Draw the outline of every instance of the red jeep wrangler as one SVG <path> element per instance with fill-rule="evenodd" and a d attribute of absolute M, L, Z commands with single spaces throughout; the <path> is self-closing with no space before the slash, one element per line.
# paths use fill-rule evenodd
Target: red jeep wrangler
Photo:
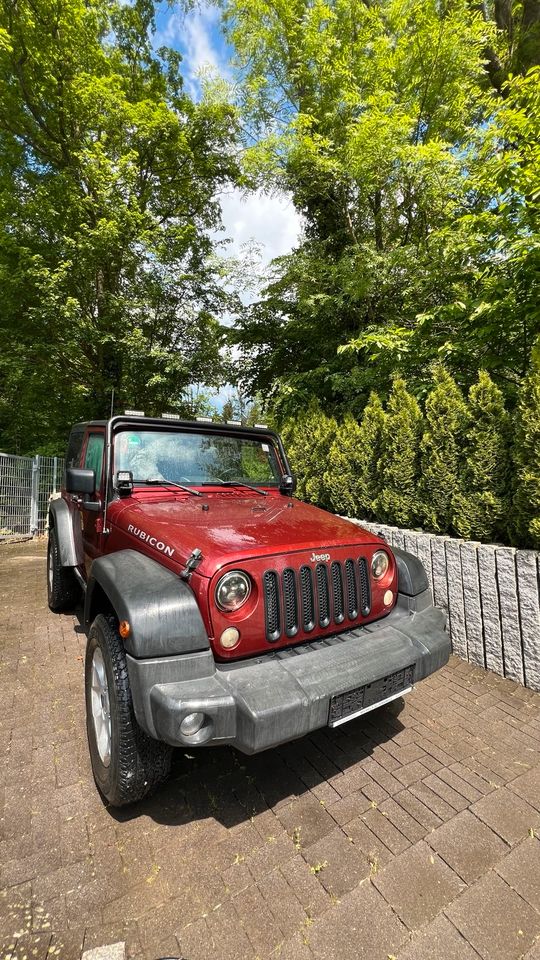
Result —
<path fill-rule="evenodd" d="M 96 784 L 110 804 L 121 805 L 140 799 L 168 775 L 172 748 L 230 744 L 249 755 L 299 737 L 325 725 L 335 726 L 402 695 L 448 660 L 449 644 L 443 611 L 434 608 L 424 568 L 415 556 L 394 548 L 361 527 L 294 498 L 294 480 L 279 436 L 266 428 L 128 415 L 73 426 L 70 436 L 62 496 L 49 504 L 48 599 L 52 611 L 69 608 L 84 594 L 84 617 L 88 632 L 85 675 L 88 741 Z"/>

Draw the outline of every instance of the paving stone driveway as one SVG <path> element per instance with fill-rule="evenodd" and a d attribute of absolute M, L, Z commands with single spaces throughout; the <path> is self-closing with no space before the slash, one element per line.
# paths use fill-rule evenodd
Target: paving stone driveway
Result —
<path fill-rule="evenodd" d="M 540 715 L 540 695 L 455 659 L 441 672 L 423 682 L 403 703 L 258 757 L 246 758 L 227 748 L 176 755 L 172 780 L 153 798 L 125 812 L 108 810 L 101 802 L 91 776 L 84 729 L 83 674 L 84 634 L 75 617 L 49 614 L 45 598 L 45 544 L 34 542 L 0 547 L 0 736 L 2 820 L 0 824 L 0 958 L 80 958 L 81 950 L 125 940 L 130 958 L 184 957 L 190 960 L 252 960 L 259 958 L 346 960 L 507 960 L 540 958 Z"/>

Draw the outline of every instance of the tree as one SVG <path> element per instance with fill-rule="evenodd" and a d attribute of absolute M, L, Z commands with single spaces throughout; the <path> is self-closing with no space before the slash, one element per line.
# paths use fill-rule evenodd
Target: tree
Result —
<path fill-rule="evenodd" d="M 519 544 L 540 550 L 540 339 L 533 353 L 533 361 L 530 374 L 523 382 L 520 393 L 518 409 L 518 426 L 515 447 L 515 462 L 517 470 L 516 487 L 513 503 L 513 514 L 514 530 Z"/>
<path fill-rule="evenodd" d="M 330 448 L 338 426 L 334 419 L 326 416 L 317 404 L 313 404 L 296 418 L 285 423 L 282 430 L 282 436 L 292 468 L 297 476 L 297 495 L 301 498 L 322 507 L 329 507 L 329 494 L 325 482 L 325 472 L 329 459 Z"/>
<path fill-rule="evenodd" d="M 378 394 L 372 393 L 363 413 L 360 424 L 350 415 L 346 416 L 338 428 L 329 452 L 328 467 L 324 477 L 325 485 L 328 491 L 332 508 L 338 513 L 364 519 L 375 519 L 375 500 L 380 491 L 380 474 L 379 465 L 385 421 L 385 414 Z"/>
<path fill-rule="evenodd" d="M 374 508 L 378 519 L 404 526 L 411 526 L 419 521 L 420 511 L 418 492 L 418 483 L 420 474 L 419 449 L 423 425 L 423 417 L 416 399 L 408 392 L 406 384 L 402 378 L 395 377 L 388 404 L 381 441 L 381 455 L 379 463 L 380 491 L 375 500 Z"/>
<path fill-rule="evenodd" d="M 444 357 L 465 383 L 472 384 L 479 369 L 486 369 L 514 406 L 521 379 L 527 374 L 533 344 L 540 331 L 540 232 L 538 210 L 540 191 L 540 69 L 535 68 L 524 77 L 516 77 L 504 86 L 505 97 L 493 106 L 490 121 L 475 139 L 476 150 L 470 149 L 467 173 L 468 201 L 461 206 L 453 223 L 440 231 L 439 240 L 444 252 L 446 276 L 450 283 L 447 300 L 424 312 L 418 326 L 418 341 L 422 338 L 432 352 Z"/>
<path fill-rule="evenodd" d="M 421 481 L 419 487 L 424 520 L 428 528 L 438 533 L 452 532 L 454 525 L 454 497 L 458 489 L 463 466 L 463 440 L 468 427 L 468 410 L 462 395 L 454 380 L 444 368 L 439 366 L 433 372 L 434 385 L 426 400 L 425 409 L 426 428 L 420 444 L 421 460 Z"/>
<path fill-rule="evenodd" d="M 503 395 L 485 371 L 480 371 L 478 382 L 470 388 L 468 400 L 468 428 L 464 438 L 464 464 L 459 479 L 459 487 L 453 498 L 453 524 L 461 537 L 489 542 L 502 537 L 508 522 L 508 499 L 511 468 L 510 453 L 510 418 L 505 408 Z"/>
<path fill-rule="evenodd" d="M 48 445 L 57 452 L 71 420 L 108 414 L 113 386 L 118 407 L 133 406 L 159 414 L 164 408 L 187 412 L 182 397 L 191 382 L 219 383 L 221 371 L 219 315 L 230 303 L 222 287 L 208 232 L 219 225 L 218 190 L 238 175 L 232 148 L 236 133 L 234 109 L 209 95 L 195 105 L 182 89 L 178 53 L 152 48 L 154 6 L 150 0 L 135 0 L 130 4 L 106 0 L 19 0 L 2 0 L 0 11 L 0 215 L 4 240 L 0 252 L 3 305 L 0 323 L 0 427 L 11 449 L 34 451 Z"/>
<path fill-rule="evenodd" d="M 235 411 L 233 401 L 230 396 L 224 404 L 222 409 L 221 420 L 224 422 L 235 419 Z"/>
<path fill-rule="evenodd" d="M 227 32 L 237 51 L 241 108 L 247 124 L 245 169 L 262 186 L 289 190 L 306 227 L 297 249 L 275 262 L 263 295 L 242 314 L 237 330 L 244 376 L 250 391 L 262 391 L 281 415 L 292 416 L 315 396 L 329 413 L 359 417 L 372 388 L 387 396 L 396 369 L 419 397 L 429 389 L 433 361 L 442 361 L 465 390 L 475 382 L 479 369 L 486 369 L 513 403 L 540 325 L 538 310 L 538 145 L 540 141 L 539 0 L 510 5 L 509 0 L 405 3 L 395 0 L 270 3 L 266 0 L 225 0 Z"/>

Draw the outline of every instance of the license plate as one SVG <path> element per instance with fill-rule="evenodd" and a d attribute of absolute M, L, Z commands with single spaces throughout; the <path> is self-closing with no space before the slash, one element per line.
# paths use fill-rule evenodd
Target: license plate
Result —
<path fill-rule="evenodd" d="M 330 704 L 328 725 L 332 727 L 337 726 L 369 711 L 385 704 L 407 693 L 412 689 L 414 678 L 414 664 L 373 682 L 332 697 Z"/>

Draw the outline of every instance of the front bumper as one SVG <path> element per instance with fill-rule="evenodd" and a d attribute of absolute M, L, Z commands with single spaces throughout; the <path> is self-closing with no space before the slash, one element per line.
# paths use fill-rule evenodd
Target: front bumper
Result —
<path fill-rule="evenodd" d="M 152 736 L 176 746 L 188 747 L 229 743 L 248 755 L 297 738 L 328 724 L 331 698 L 364 686 L 413 666 L 415 683 L 443 666 L 449 658 L 450 642 L 445 630 L 445 614 L 433 606 L 427 592 L 413 599 L 402 596 L 392 613 L 382 620 L 332 637 L 233 663 L 216 663 L 210 652 L 151 660 L 137 660 L 128 656 L 128 667 L 137 721 Z M 193 736 L 184 736 L 180 730 L 181 721 L 191 713 L 204 713 L 204 726 Z"/>

